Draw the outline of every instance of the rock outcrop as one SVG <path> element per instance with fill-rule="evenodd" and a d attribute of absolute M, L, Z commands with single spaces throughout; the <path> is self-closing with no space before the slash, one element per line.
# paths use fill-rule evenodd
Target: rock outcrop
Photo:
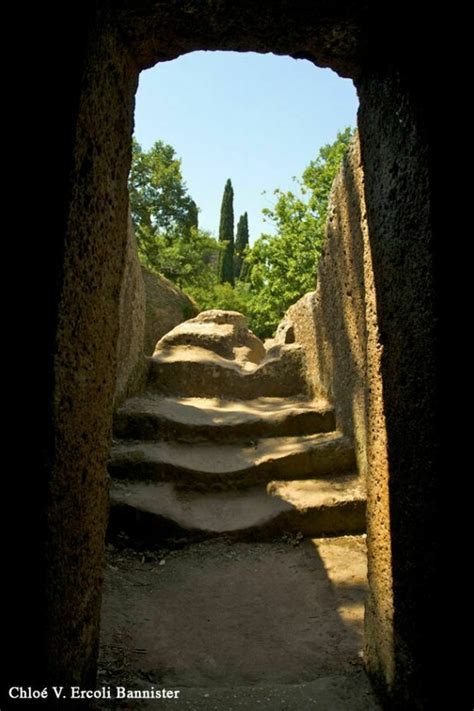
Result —
<path fill-rule="evenodd" d="M 135 394 L 145 387 L 148 365 L 146 357 L 152 355 L 156 342 L 166 333 L 185 320 L 197 315 L 198 307 L 190 298 L 165 277 L 152 273 L 140 264 L 138 256 L 137 245 L 130 214 L 129 213 L 127 233 L 127 247 L 124 271 L 120 294 L 119 321 L 119 337 L 117 347 L 117 361 L 115 403 L 116 408 L 126 398 Z"/>
<path fill-rule="evenodd" d="M 169 280 L 163 276 L 151 272 L 142 266 L 142 274 L 145 287 L 146 301 L 145 305 L 146 311 L 144 346 L 145 355 L 151 356 L 158 340 L 178 324 L 197 315 L 200 310 L 194 301 Z"/>

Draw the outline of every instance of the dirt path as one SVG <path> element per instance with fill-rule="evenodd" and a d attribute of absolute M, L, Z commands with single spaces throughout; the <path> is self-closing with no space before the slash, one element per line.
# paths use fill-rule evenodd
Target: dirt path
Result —
<path fill-rule="evenodd" d="M 181 691 L 177 700 L 102 702 L 101 709 L 165 708 L 228 711 L 235 709 L 295 710 L 362 711 L 377 709 L 362 668 L 361 654 L 365 590 L 365 540 L 355 536 L 299 541 L 291 536 L 272 543 L 231 543 L 220 539 L 192 545 L 177 550 L 137 551 L 115 548 L 108 551 L 102 627 L 102 651 L 99 684 L 145 690 L 167 688 Z"/>

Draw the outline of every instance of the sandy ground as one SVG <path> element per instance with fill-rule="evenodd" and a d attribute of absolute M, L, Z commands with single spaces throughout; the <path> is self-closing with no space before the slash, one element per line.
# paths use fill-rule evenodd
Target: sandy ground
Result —
<path fill-rule="evenodd" d="M 363 608 L 366 591 L 365 538 L 354 536 L 307 540 L 288 535 L 273 543 L 238 543 L 217 539 L 174 549 L 141 550 L 109 545 L 102 622 L 102 647 L 98 686 L 121 686 L 129 690 L 180 690 L 178 699 L 143 701 L 103 701 L 96 706 L 101 709 L 170 708 L 203 711 L 230 711 L 234 710 L 295 711 L 371 711 L 379 708 L 372 694 L 362 667 Z"/>

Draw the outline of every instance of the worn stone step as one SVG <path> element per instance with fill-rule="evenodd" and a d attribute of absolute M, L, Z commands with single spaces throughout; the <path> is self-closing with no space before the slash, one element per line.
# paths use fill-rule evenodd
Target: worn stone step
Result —
<path fill-rule="evenodd" d="M 275 397 L 304 396 L 308 395 L 308 386 L 305 373 L 304 356 L 301 346 L 294 344 L 277 346 L 269 352 L 261 363 L 257 365 L 251 362 L 228 359 L 210 350 L 193 346 L 180 345 L 155 354 L 150 360 L 149 378 L 148 387 L 164 395 L 179 395 L 187 397 L 196 397 L 251 400 L 262 397 Z"/>
<path fill-rule="evenodd" d="M 257 441 L 223 444 L 208 443 L 146 442 L 122 442 L 114 445 L 108 471 L 113 477 L 132 480 L 174 481 L 178 486 L 205 489 L 229 488 L 253 485 L 277 479 L 297 479 L 315 477 L 347 472 L 356 469 L 355 456 L 350 441 L 339 432 L 333 432 L 306 436 L 267 438 Z"/>
<path fill-rule="evenodd" d="M 313 434 L 320 432 L 330 432 L 336 428 L 334 411 L 326 401 L 306 401 L 294 398 L 265 398 L 243 401 L 202 398 L 163 397 L 151 392 L 128 400 L 116 411 L 114 418 L 114 436 L 118 438 L 142 440 L 169 438 L 192 441 L 201 440 L 215 441 Z"/>
<path fill-rule="evenodd" d="M 254 487 L 245 490 L 203 494 L 178 490 L 172 483 L 140 482 L 114 482 L 111 493 L 111 508 L 110 523 L 112 531 L 124 531 L 129 536 L 158 541 L 170 537 L 205 537 L 221 535 L 253 539 L 271 537 L 284 532 L 295 533 L 299 532 L 306 536 L 363 533 L 365 529 L 365 497 L 358 477 L 354 474 L 315 480 L 297 481 L 273 481 L 266 486 Z"/>

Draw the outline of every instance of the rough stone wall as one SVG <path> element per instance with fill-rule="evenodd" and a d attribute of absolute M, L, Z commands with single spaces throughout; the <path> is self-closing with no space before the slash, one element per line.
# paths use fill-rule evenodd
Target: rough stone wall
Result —
<path fill-rule="evenodd" d="M 328 216 L 326 240 L 318 271 L 316 291 L 306 295 L 288 311 L 287 320 L 292 323 L 296 340 L 304 345 L 309 379 L 314 395 L 326 397 L 335 404 L 337 426 L 353 438 L 359 473 L 367 481 L 368 495 L 367 523 L 370 590 L 367 607 L 366 657 L 370 670 L 383 679 L 382 686 L 393 689 L 395 669 L 393 642 L 393 604 L 389 493 L 389 468 L 381 364 L 382 347 L 380 342 L 373 268 L 365 206 L 364 175 L 361 164 L 359 137 L 355 136 L 332 187 Z"/>
<path fill-rule="evenodd" d="M 197 315 L 198 311 L 196 304 L 165 277 L 152 273 L 139 263 L 136 239 L 129 214 L 124 274 L 120 290 L 119 321 L 119 336 L 117 348 L 117 375 L 115 395 L 115 407 L 121 404 L 126 397 L 130 397 L 145 387 L 148 368 L 147 356 L 151 356 L 158 340 L 178 324 Z"/>
<path fill-rule="evenodd" d="M 47 474 L 46 484 L 45 529 L 31 532 L 42 537 L 43 561 L 40 622 L 42 629 L 36 635 L 29 634 L 24 647 L 33 645 L 36 668 L 33 673 L 45 683 L 58 681 L 90 688 L 94 683 L 98 647 L 103 566 L 104 535 L 108 509 L 108 480 L 106 468 L 109 450 L 116 372 L 120 293 L 126 258 L 128 206 L 126 184 L 131 155 L 130 145 L 133 115 L 133 98 L 137 84 L 136 67 L 104 17 L 96 17 L 91 29 L 76 88 L 75 121 L 70 143 L 71 161 L 67 177 L 69 189 L 65 210 L 65 229 L 59 260 L 60 280 L 54 350 L 52 405 L 49 413 L 53 436 L 44 454 Z"/>
<path fill-rule="evenodd" d="M 237 5 L 229 0 L 202 0 L 198 3 L 158 3 L 154 0 L 121 0 L 117 5 L 117 19 L 122 36 L 131 48 L 141 69 L 159 61 L 172 59 L 186 52 L 207 48 L 236 51 L 267 52 L 312 60 L 318 66 L 332 68 L 342 76 L 357 77 L 360 71 L 368 50 L 368 3 L 364 0 L 357 2 L 353 0 L 315 0 L 310 9 L 303 0 L 278 0 L 277 6 L 273 0 L 267 0 L 256 5 L 255 0 L 241 0 Z"/>
<path fill-rule="evenodd" d="M 359 472 L 366 480 L 369 495 L 367 519 L 370 591 L 367 603 L 367 617 L 375 616 L 376 624 L 373 629 L 369 622 L 366 637 L 366 655 L 369 665 L 374 665 L 383 676 L 385 685 L 392 688 L 394 680 L 392 567 L 389 516 L 389 469 L 381 361 L 382 352 L 372 258 L 372 244 L 369 237 L 365 200 L 365 181 L 361 163 L 359 139 L 358 135 L 352 143 L 332 189 L 325 248 L 318 272 L 318 283 L 314 299 L 315 365 L 314 388 L 335 401 L 338 425 L 353 437 Z"/>
<path fill-rule="evenodd" d="M 150 356 L 154 353 L 156 343 L 167 333 L 180 323 L 197 315 L 199 311 L 198 307 L 192 300 L 170 281 L 164 277 L 154 274 L 142 266 L 142 274 L 145 286 L 146 300 L 146 319 L 144 345 L 145 355 Z"/>
<path fill-rule="evenodd" d="M 446 676 L 440 665 L 438 627 L 433 623 L 443 606 L 436 572 L 441 560 L 438 547 L 442 530 L 439 514 L 440 449 L 437 319 L 439 315 L 436 291 L 439 287 L 436 260 L 439 247 L 433 209 L 433 180 L 439 178 L 436 153 L 432 151 L 432 124 L 435 102 L 429 104 L 429 77 L 424 71 L 417 75 L 415 65 L 404 73 L 388 68 L 370 71 L 358 85 L 360 99 L 359 126 L 365 181 L 365 189 L 381 349 L 381 371 L 389 469 L 377 470 L 378 443 L 376 437 L 369 439 L 368 457 L 374 461 L 368 481 L 369 596 L 366 611 L 366 656 L 368 667 L 389 697 L 393 709 L 428 709 L 434 707 Z M 393 616 L 386 601 L 393 596 Z"/>
<path fill-rule="evenodd" d="M 435 518 L 436 406 L 433 401 L 436 345 L 433 291 L 432 236 L 430 225 L 429 174 L 423 146 L 415 127 L 418 119 L 410 102 L 393 80 L 379 80 L 378 90 L 364 82 L 363 89 L 371 100 L 372 114 L 364 103 L 359 115 L 363 136 L 369 135 L 364 162 L 369 181 L 366 188 L 358 139 L 353 142 L 332 188 L 325 247 L 319 267 L 316 292 L 309 293 L 289 310 L 285 321 L 293 326 L 295 340 L 305 346 L 309 378 L 315 395 L 329 398 L 336 405 L 337 425 L 354 439 L 359 471 L 367 483 L 367 515 L 369 594 L 366 607 L 366 663 L 374 679 L 396 708 L 424 708 L 435 685 L 432 674 L 435 664 L 426 641 L 431 636 L 430 615 L 435 607 L 435 579 L 436 541 Z M 388 115 L 395 104 L 399 106 L 395 127 L 389 128 Z M 365 203 L 366 194 L 371 204 L 367 219 Z M 377 91 L 386 98 L 378 108 Z M 434 580 L 431 588 L 424 588 L 428 579 Z M 403 206 L 400 214 L 394 205 Z M 416 609 L 417 623 L 412 620 Z"/>
<path fill-rule="evenodd" d="M 115 406 L 119 405 L 125 398 L 134 394 L 144 387 L 146 374 L 146 360 L 144 356 L 145 324 L 145 287 L 137 252 L 137 245 L 130 214 L 128 222 L 125 268 L 120 291 L 119 322 L 119 336 L 117 348 L 117 372 L 115 396 Z"/>
<path fill-rule="evenodd" d="M 314 396 L 328 398 L 335 406 L 338 427 L 354 439 L 359 473 L 366 478 L 367 468 L 368 413 L 376 382 L 380 381 L 379 352 L 376 346 L 378 340 L 374 284 L 366 218 L 363 171 L 361 165 L 359 140 L 357 135 L 353 140 L 333 185 L 330 198 L 326 238 L 318 269 L 316 291 L 307 294 L 289 309 L 285 319 L 293 325 L 295 340 L 305 346 L 308 377 Z"/>

